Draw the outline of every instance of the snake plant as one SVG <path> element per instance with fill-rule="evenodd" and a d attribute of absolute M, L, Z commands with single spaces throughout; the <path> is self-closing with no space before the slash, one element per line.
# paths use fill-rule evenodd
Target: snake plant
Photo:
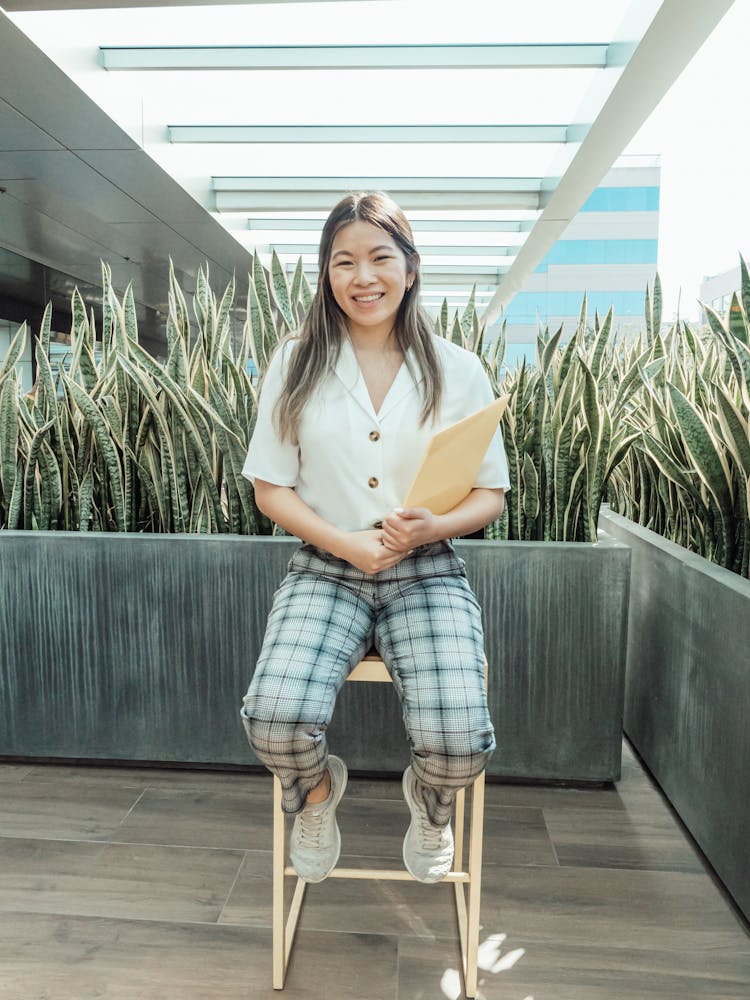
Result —
<path fill-rule="evenodd" d="M 278 340 L 298 326 L 313 296 L 300 260 L 290 281 L 275 252 L 267 270 L 255 256 L 249 279 L 246 318 L 241 335 L 232 334 L 235 282 L 218 297 L 211 289 L 207 269 L 200 268 L 191 308 L 170 269 L 165 359 L 154 359 L 139 343 L 133 289 L 117 297 L 108 265 L 102 265 L 103 304 L 99 329 L 76 290 L 71 303 L 70 350 L 65 368 L 54 374 L 49 355 L 52 312 L 47 307 L 35 343 L 37 380 L 31 393 L 23 395 L 14 368 L 31 333 L 25 323 L 18 329 L 0 368 L 0 527 L 44 530 L 268 533 L 273 527 L 254 504 L 253 490 L 240 473 L 255 420 L 258 385 Z M 489 343 L 472 294 L 465 309 L 452 315 L 445 301 L 436 318 L 436 333 L 480 355 L 495 392 L 511 396 L 502 424 L 512 483 L 503 517 L 485 530 L 488 538 L 595 542 L 600 502 L 607 497 L 613 508 L 747 577 L 750 552 L 750 438 L 747 431 L 750 409 L 750 279 L 743 260 L 741 293 L 733 298 L 727 317 L 707 309 L 708 329 L 700 331 L 680 322 L 662 331 L 660 281 L 646 291 L 644 333 L 632 341 L 619 337 L 613 312 L 589 318 L 585 296 L 576 330 L 569 339 L 543 328 L 537 333 L 535 366 L 523 361 L 510 370 L 505 366 L 506 328 Z"/>

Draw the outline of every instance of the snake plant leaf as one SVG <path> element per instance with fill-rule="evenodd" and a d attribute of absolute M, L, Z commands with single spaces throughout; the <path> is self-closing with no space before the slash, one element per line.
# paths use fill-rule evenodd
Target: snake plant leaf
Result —
<path fill-rule="evenodd" d="M 524 458 L 522 471 L 523 493 L 523 510 L 526 529 L 525 530 L 526 540 L 532 537 L 532 526 L 540 511 L 539 492 L 539 477 L 535 466 L 528 453 Z"/>
<path fill-rule="evenodd" d="M 727 323 L 728 330 L 731 336 L 740 341 L 746 346 L 748 345 L 748 325 L 746 316 L 736 292 L 733 291 L 728 312 Z"/>
<path fill-rule="evenodd" d="M 110 354 L 113 344 L 113 326 L 114 318 L 112 312 L 110 300 L 110 294 L 112 287 L 112 275 L 111 268 L 104 260 L 100 259 L 102 294 L 102 319 L 101 342 L 102 359 L 106 362 Z"/>
<path fill-rule="evenodd" d="M 468 299 L 460 318 L 460 324 L 465 344 L 469 350 L 473 350 L 473 341 L 472 334 L 475 310 L 476 292 L 476 285 L 473 285 Z"/>
<path fill-rule="evenodd" d="M 60 469 L 55 453 L 50 445 L 48 439 L 43 439 L 39 454 L 41 509 L 41 519 L 39 527 L 43 530 L 50 530 L 56 527 L 62 508 L 62 481 Z"/>
<path fill-rule="evenodd" d="M 717 313 L 708 306 L 704 308 L 709 325 L 712 331 L 726 347 L 728 358 L 737 380 L 740 385 L 750 386 L 750 351 L 743 341 L 732 336 Z"/>
<path fill-rule="evenodd" d="M 475 309 L 473 314 L 472 335 L 472 350 L 481 358 L 483 354 L 483 344 L 486 325 L 484 321 L 480 318 Z"/>
<path fill-rule="evenodd" d="M 39 518 L 35 518 L 35 509 L 40 512 L 41 506 L 40 485 L 37 473 L 37 465 L 42 444 L 45 436 L 54 424 L 54 420 L 50 420 L 41 427 L 35 430 L 28 444 L 24 475 L 24 495 L 23 522 L 25 528 L 31 529 L 39 526 Z"/>
<path fill-rule="evenodd" d="M 38 339 L 41 349 L 49 357 L 51 333 L 52 309 L 52 304 L 50 301 L 46 306 L 42 317 Z"/>
<path fill-rule="evenodd" d="M 552 419 L 559 428 L 555 436 L 553 477 L 554 481 L 554 528 L 551 536 L 556 540 L 563 540 L 565 533 L 564 513 L 575 465 L 569 460 L 577 415 L 574 407 L 563 409 L 559 405 L 563 397 L 562 393 Z M 572 390 L 572 381 L 569 385 Z"/>
<path fill-rule="evenodd" d="M 208 281 L 208 277 L 204 270 L 203 265 L 199 265 L 196 277 L 196 288 L 193 300 L 193 311 L 200 330 L 205 334 L 206 329 L 209 325 L 212 300 L 212 296 Z"/>
<path fill-rule="evenodd" d="M 587 321 L 587 296 L 584 292 L 576 330 L 574 337 L 580 341 L 585 334 Z"/>
<path fill-rule="evenodd" d="M 0 484 L 7 508 L 14 489 L 17 469 L 18 451 L 19 422 L 18 411 L 18 384 L 15 378 L 7 378 L 0 387 Z"/>
<path fill-rule="evenodd" d="M 674 386 L 670 384 L 668 388 L 673 411 L 688 453 L 702 482 L 713 498 L 721 516 L 721 528 L 724 547 L 728 547 L 728 522 L 731 517 L 731 499 L 732 477 L 725 457 L 704 419 L 694 408 L 687 397 Z"/>
<path fill-rule="evenodd" d="M 120 459 L 112 440 L 112 430 L 104 418 L 99 408 L 86 391 L 64 372 L 61 378 L 94 435 L 99 453 L 106 467 L 113 496 L 113 511 L 115 527 L 123 530 L 126 521 L 122 471 Z"/>
<path fill-rule="evenodd" d="M 459 347 L 463 347 L 463 336 L 457 311 L 454 315 L 453 322 L 451 328 L 450 341 Z"/>
<path fill-rule="evenodd" d="M 231 331 L 231 311 L 234 301 L 236 286 L 235 276 L 233 272 L 230 282 L 226 287 L 217 311 L 217 335 L 216 354 L 211 360 L 215 364 L 218 355 L 228 349 Z"/>
<path fill-rule="evenodd" d="M 598 448 L 601 428 L 601 414 L 595 377 L 584 361 L 580 362 L 584 375 L 583 401 L 584 407 L 584 414 L 589 431 L 593 449 Z"/>
<path fill-rule="evenodd" d="M 625 434 L 618 438 L 613 445 L 605 467 L 604 480 L 605 485 L 607 485 L 615 470 L 628 454 L 631 448 L 641 438 L 641 432 L 634 431 L 629 434 Z"/>
<path fill-rule="evenodd" d="M 745 476 L 750 476 L 750 434 L 747 420 L 742 414 L 728 394 L 726 390 L 719 386 L 716 393 L 717 414 L 723 433 L 723 440 L 733 456 L 738 466 Z"/>
<path fill-rule="evenodd" d="M 25 348 L 26 337 L 27 333 L 27 325 L 24 321 L 19 328 L 11 341 L 2 365 L 0 368 L 0 384 L 13 371 L 18 360 L 22 355 Z"/>
<path fill-rule="evenodd" d="M 438 316 L 438 327 L 440 336 L 444 337 L 447 335 L 449 316 L 449 309 L 447 297 L 444 297 L 441 306 Z"/>
<path fill-rule="evenodd" d="M 750 319 L 750 274 L 744 257 L 740 254 L 741 291 L 741 296 L 743 308 L 746 317 Z M 745 342 L 750 347 L 750 336 L 745 338 Z"/>
<path fill-rule="evenodd" d="M 660 336 L 662 315 L 662 291 L 660 277 L 657 270 L 654 279 L 653 291 L 651 303 L 652 320 L 653 336 L 656 337 Z"/>
<path fill-rule="evenodd" d="M 574 335 L 563 347 L 557 370 L 556 379 L 556 387 L 559 389 L 560 384 L 566 379 L 570 370 L 572 362 L 578 349 L 577 339 Z"/>
<path fill-rule="evenodd" d="M 595 379 L 598 379 L 602 370 L 602 362 L 612 334 L 614 310 L 611 306 L 598 332 L 590 364 L 591 373 Z"/>
<path fill-rule="evenodd" d="M 267 357 L 265 345 L 266 341 L 264 321 L 254 284 L 251 278 L 248 290 L 247 327 L 249 333 L 248 337 L 252 359 L 261 379 L 265 372 L 271 357 Z"/>
<path fill-rule="evenodd" d="M 253 283 L 260 310 L 263 317 L 264 347 L 264 355 L 269 360 L 278 340 L 278 335 L 273 315 L 266 272 L 256 251 L 253 257 Z"/>
<path fill-rule="evenodd" d="M 542 351 L 539 361 L 541 371 L 546 376 L 549 372 L 559 344 L 563 334 L 563 326 L 561 325 L 557 332 L 543 344 Z M 554 401 L 554 390 L 551 396 L 551 401 Z"/>
<path fill-rule="evenodd" d="M 312 303 L 313 297 L 312 289 L 306 275 L 303 274 L 301 287 L 300 291 L 301 295 L 300 296 L 305 312 L 309 310 Z"/>
<path fill-rule="evenodd" d="M 89 468 L 81 482 L 78 501 L 79 513 L 79 519 L 78 530 L 82 532 L 89 531 L 91 524 L 93 507 L 94 479 L 93 469 Z"/>
<path fill-rule="evenodd" d="M 293 331 L 296 325 L 296 321 L 292 306 L 291 296 L 284 269 L 274 248 L 272 252 L 271 265 L 271 286 L 275 303 L 289 331 Z"/>
<path fill-rule="evenodd" d="M 190 342 L 190 324 L 188 307 L 183 293 L 175 274 L 173 261 L 170 256 L 169 263 L 169 294 L 170 312 L 174 325 L 174 335 L 180 339 L 186 344 Z"/>
<path fill-rule="evenodd" d="M 290 298 L 292 304 L 296 304 L 301 298 L 301 290 L 304 271 L 302 257 L 298 256 L 290 288 Z"/>

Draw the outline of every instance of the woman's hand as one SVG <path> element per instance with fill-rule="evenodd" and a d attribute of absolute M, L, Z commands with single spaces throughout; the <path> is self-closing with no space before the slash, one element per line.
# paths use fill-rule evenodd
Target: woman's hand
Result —
<path fill-rule="evenodd" d="M 336 554 L 368 575 L 373 575 L 394 566 L 402 560 L 407 554 L 406 549 L 397 551 L 385 546 L 382 529 L 366 529 L 346 533 L 344 540 L 338 545 Z"/>
<path fill-rule="evenodd" d="M 400 551 L 405 554 L 417 547 L 438 540 L 442 537 L 439 527 L 439 518 L 426 508 L 397 508 L 383 520 L 382 534 L 384 547 L 390 551 Z"/>

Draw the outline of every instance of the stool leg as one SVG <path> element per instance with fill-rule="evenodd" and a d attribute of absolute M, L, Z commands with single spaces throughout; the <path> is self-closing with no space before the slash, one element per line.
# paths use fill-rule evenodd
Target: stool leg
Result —
<path fill-rule="evenodd" d="M 285 942 L 285 904 L 284 895 L 285 841 L 285 817 L 281 805 L 282 793 L 281 784 L 278 777 L 274 775 L 273 782 L 273 904 L 272 923 L 273 949 L 273 988 L 277 990 L 283 989 L 286 969 Z"/>
<path fill-rule="evenodd" d="M 469 858 L 468 873 L 470 877 L 468 891 L 468 917 L 465 970 L 465 992 L 467 997 L 472 998 L 476 997 L 478 972 L 477 966 L 478 954 L 482 867 L 485 775 L 483 771 L 473 784 L 472 794 L 469 845 Z"/>
<path fill-rule="evenodd" d="M 464 829 L 465 801 L 465 789 L 461 788 L 456 794 L 455 803 L 454 826 L 454 858 L 453 871 L 463 871 L 463 851 Z"/>

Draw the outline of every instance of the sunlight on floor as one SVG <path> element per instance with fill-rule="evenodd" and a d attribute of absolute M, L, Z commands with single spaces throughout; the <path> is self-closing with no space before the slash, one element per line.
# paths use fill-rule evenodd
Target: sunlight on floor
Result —
<path fill-rule="evenodd" d="M 525 953 L 525 949 L 519 947 L 502 953 L 503 946 L 507 938 L 507 933 L 496 933 L 488 936 L 484 941 L 480 942 L 478 952 L 478 965 L 480 970 L 493 974 L 498 974 L 515 966 Z M 441 978 L 440 986 L 443 996 L 450 1000 L 457 1000 L 464 995 L 462 976 L 458 969 L 449 968 L 445 970 Z M 534 1000 L 534 996 L 526 996 L 521 1000 Z M 482 1000 L 482 994 L 478 991 L 476 1000 Z M 480 988 L 485 982 L 480 979 L 479 984 Z"/>

